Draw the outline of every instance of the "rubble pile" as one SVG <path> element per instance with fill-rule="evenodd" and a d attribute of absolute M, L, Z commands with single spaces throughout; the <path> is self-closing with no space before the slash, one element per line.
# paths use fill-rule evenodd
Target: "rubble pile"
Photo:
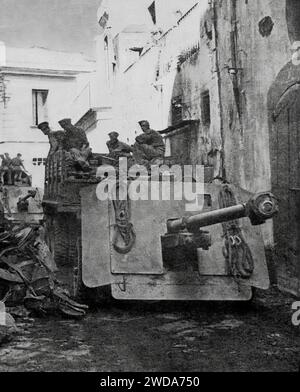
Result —
<path fill-rule="evenodd" d="M 56 277 L 56 273 L 57 269 L 51 253 L 43 238 L 44 234 L 42 226 L 38 225 L 28 225 L 24 224 L 14 225 L 7 221 L 0 227 L 0 301 L 8 307 L 24 306 L 25 309 L 35 316 L 45 316 L 54 314 L 58 314 L 69 317 L 78 318 L 85 316 L 88 307 L 72 300 L 69 294 L 60 284 Z M 1 332 L 4 340 L 7 330 Z"/>

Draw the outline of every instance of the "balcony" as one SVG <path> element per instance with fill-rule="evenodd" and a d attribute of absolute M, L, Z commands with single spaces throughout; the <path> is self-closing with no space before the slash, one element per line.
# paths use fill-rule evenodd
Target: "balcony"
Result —
<path fill-rule="evenodd" d="M 100 90 L 98 81 L 96 73 L 91 73 L 83 80 L 79 81 L 79 86 L 78 90 L 79 92 L 75 98 L 71 106 L 71 110 L 72 120 L 76 123 L 90 111 L 96 111 L 100 106 Z"/>

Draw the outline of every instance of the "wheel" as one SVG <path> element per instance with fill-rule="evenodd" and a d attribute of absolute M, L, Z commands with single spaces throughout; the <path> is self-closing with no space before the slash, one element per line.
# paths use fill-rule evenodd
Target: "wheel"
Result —
<path fill-rule="evenodd" d="M 67 220 L 64 215 L 62 216 L 56 216 L 53 223 L 54 229 L 54 243 L 53 248 L 54 258 L 56 263 L 58 267 L 65 266 L 69 264 L 68 250 L 69 246 L 69 242 L 68 237 L 69 237 L 67 227 Z"/>
<path fill-rule="evenodd" d="M 55 260 L 55 232 L 54 219 L 52 216 L 48 215 L 46 215 L 45 220 L 45 239 L 48 246 Z"/>
<path fill-rule="evenodd" d="M 65 230 L 67 241 L 67 257 L 68 265 L 73 266 L 77 265 L 77 253 L 78 255 L 77 245 L 78 237 L 80 236 L 80 232 L 81 222 L 77 219 L 75 214 L 66 214 L 66 218 L 65 221 L 66 223 Z"/>
<path fill-rule="evenodd" d="M 50 249 L 54 257 L 56 263 L 58 267 L 70 267 L 75 264 L 76 254 L 76 240 L 78 233 L 78 223 L 75 216 L 72 214 L 60 214 L 62 215 L 48 216 L 46 219 L 47 242 Z"/>
<path fill-rule="evenodd" d="M 88 292 L 87 288 L 84 284 L 82 278 L 82 251 L 81 240 L 81 236 L 78 236 L 76 240 L 76 263 L 73 269 L 73 295 L 75 299 L 80 300 L 85 300 L 87 296 Z"/>

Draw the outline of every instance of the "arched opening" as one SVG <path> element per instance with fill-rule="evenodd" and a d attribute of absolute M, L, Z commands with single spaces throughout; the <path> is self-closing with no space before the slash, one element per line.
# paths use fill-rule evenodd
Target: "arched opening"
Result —
<path fill-rule="evenodd" d="M 289 35 L 291 42 L 300 41 L 300 1 L 298 0 L 286 0 L 286 9 L 287 23 Z"/>
<path fill-rule="evenodd" d="M 296 295 L 300 295 L 300 108 L 300 65 L 296 66 L 290 60 L 279 72 L 268 93 L 268 107 L 270 146 L 271 180 L 273 193 L 279 198 L 279 213 L 274 220 L 274 232 L 275 254 L 277 265 L 277 275 L 279 287 Z M 286 0 L 286 20 L 289 37 L 292 44 L 296 41 L 300 41 L 300 0 Z"/>
<path fill-rule="evenodd" d="M 294 66 L 290 61 L 279 73 L 270 90 L 268 99 L 270 135 L 271 169 L 272 191 L 279 200 L 279 213 L 274 220 L 274 236 L 276 247 L 278 283 L 280 287 L 297 295 L 299 294 L 300 286 L 300 185 L 300 71 L 300 67 Z"/>

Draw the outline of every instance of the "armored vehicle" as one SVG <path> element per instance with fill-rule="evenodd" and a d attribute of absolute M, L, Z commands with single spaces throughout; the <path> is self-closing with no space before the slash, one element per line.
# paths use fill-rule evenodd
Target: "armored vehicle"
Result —
<path fill-rule="evenodd" d="M 173 195 L 167 200 L 160 196 L 154 200 L 150 197 L 138 200 L 130 197 L 122 198 L 102 198 L 99 194 L 108 178 L 102 165 L 107 163 L 104 156 L 93 155 L 89 163 L 93 169 L 88 174 L 70 171 L 65 162 L 63 151 L 59 151 L 48 158 L 46 169 L 45 196 L 43 202 L 49 236 L 49 242 L 59 268 L 65 268 L 73 285 L 74 295 L 78 297 L 93 292 L 109 292 L 113 298 L 123 300 L 250 300 L 253 287 L 264 289 L 269 288 L 269 279 L 264 246 L 260 225 L 277 213 L 277 202 L 273 195 L 268 192 L 256 195 L 220 181 L 205 182 L 202 192 L 194 196 L 201 199 L 201 210 L 196 212 L 187 207 L 189 202 L 183 198 L 179 200 Z M 119 180 L 117 175 L 116 188 L 125 187 L 127 196 L 131 187 L 137 179 L 129 176 L 124 183 Z M 144 181 L 151 188 L 150 177 L 140 176 L 139 181 Z M 161 187 L 164 181 L 160 176 L 157 186 Z M 190 179 L 191 187 L 195 180 Z"/>
<path fill-rule="evenodd" d="M 42 204 L 43 196 L 43 190 L 40 188 L 36 188 L 25 185 L 0 185 L 0 198 L 4 211 L 4 215 L 6 219 L 16 224 L 20 224 L 24 223 L 32 225 L 38 225 L 42 223 L 44 216 Z"/>

